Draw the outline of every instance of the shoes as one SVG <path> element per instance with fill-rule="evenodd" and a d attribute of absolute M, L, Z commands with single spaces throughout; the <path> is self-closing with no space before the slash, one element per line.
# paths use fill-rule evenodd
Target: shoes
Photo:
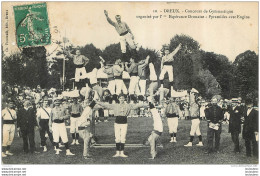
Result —
<path fill-rule="evenodd" d="M 60 150 L 58 149 L 57 149 L 55 154 L 58 155 L 59 155 Z"/>
<path fill-rule="evenodd" d="M 1 156 L 3 157 L 1 158 L 7 157 L 7 156 L 3 151 Z"/>
<path fill-rule="evenodd" d="M 76 141 L 74 139 L 72 143 L 71 144 L 71 145 L 75 145 L 76 143 Z"/>
<path fill-rule="evenodd" d="M 5 155 L 13 156 L 13 153 L 12 153 L 8 151 L 6 151 Z"/>
<path fill-rule="evenodd" d="M 64 144 L 63 146 L 60 142 L 59 145 L 59 147 L 62 148 L 64 147 Z"/>
<path fill-rule="evenodd" d="M 148 159 L 153 160 L 156 158 L 157 153 L 156 153 L 151 156 L 152 157 Z"/>
<path fill-rule="evenodd" d="M 189 144 L 183 145 L 186 147 L 192 147 L 192 142 L 187 143 Z"/>
<path fill-rule="evenodd" d="M 196 144 L 196 146 L 203 146 L 203 143 L 202 142 L 198 142 L 200 143 Z"/>
<path fill-rule="evenodd" d="M 178 142 L 176 140 L 176 137 L 171 137 L 170 143 L 174 142 L 174 143 Z"/>
<path fill-rule="evenodd" d="M 43 146 L 43 152 L 47 152 L 47 147 L 45 146 Z"/>
<path fill-rule="evenodd" d="M 117 150 L 115 155 L 112 156 L 115 157 L 119 157 L 120 156 L 120 152 L 118 151 Z"/>
<path fill-rule="evenodd" d="M 58 148 L 57 150 L 55 146 L 54 149 L 56 152 L 58 149 L 59 152 L 62 151 L 62 150 Z"/>
<path fill-rule="evenodd" d="M 108 120 L 103 121 L 106 122 L 108 122 Z"/>
<path fill-rule="evenodd" d="M 71 153 L 69 149 L 66 151 L 66 155 L 69 156 L 74 156 L 76 154 Z"/>
<path fill-rule="evenodd" d="M 84 156 L 83 155 L 84 159 L 88 160 L 89 159 L 93 159 L 89 156 Z"/>
<path fill-rule="evenodd" d="M 125 155 L 122 151 L 120 154 L 120 157 L 127 158 L 129 156 Z"/>
<path fill-rule="evenodd" d="M 76 140 L 76 145 L 77 145 L 81 144 L 77 141 L 79 140 Z"/>

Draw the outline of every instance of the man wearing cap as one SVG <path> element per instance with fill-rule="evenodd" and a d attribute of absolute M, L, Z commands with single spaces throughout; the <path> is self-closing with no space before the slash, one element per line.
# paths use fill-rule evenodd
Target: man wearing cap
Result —
<path fill-rule="evenodd" d="M 15 123 L 17 119 L 16 111 L 14 109 L 14 103 L 11 99 L 11 101 L 9 101 L 7 106 L 6 108 L 2 110 L 3 130 L 2 153 L 2 157 L 6 157 L 8 155 L 13 155 L 10 151 L 10 147 L 13 141 L 14 136 L 15 132 Z"/>
<path fill-rule="evenodd" d="M 221 124 L 224 118 L 224 114 L 221 108 L 217 105 L 218 101 L 218 99 L 214 97 L 211 100 L 212 106 L 208 108 L 205 110 L 205 114 L 207 119 L 208 124 L 207 137 L 208 142 L 207 151 L 204 153 L 208 154 L 213 152 L 213 142 L 215 136 L 215 150 L 218 154 L 219 153 L 220 139 L 221 132 L 222 128 L 222 125 Z"/>
<path fill-rule="evenodd" d="M 236 153 L 240 153 L 239 140 L 239 135 L 241 132 L 241 123 L 242 113 L 241 109 L 238 105 L 238 99 L 233 98 L 232 101 L 231 107 L 228 108 L 228 113 L 230 114 L 229 119 L 229 131 L 227 132 L 231 133 L 231 137 L 234 144 L 234 152 Z"/>
<path fill-rule="evenodd" d="M 70 125 L 70 132 L 72 136 L 73 141 L 72 141 L 71 145 L 79 145 L 78 139 L 79 139 L 78 122 L 78 118 L 80 117 L 83 110 L 83 107 L 78 103 L 78 99 L 75 97 L 73 97 L 73 102 L 71 106 L 71 110 Z"/>
<path fill-rule="evenodd" d="M 107 109 L 109 109 L 114 111 L 114 116 L 116 117 L 114 125 L 115 136 L 116 148 L 116 154 L 112 157 L 128 157 L 128 156 L 124 154 L 124 148 L 126 139 L 127 129 L 128 124 L 127 123 L 127 117 L 130 113 L 130 111 L 141 107 L 145 106 L 145 104 L 126 104 L 125 102 L 125 98 L 123 94 L 120 94 L 119 97 L 119 104 L 111 104 L 100 102 L 95 102 L 99 105 Z"/>
<path fill-rule="evenodd" d="M 242 131 L 243 138 L 245 141 L 246 151 L 246 155 L 247 157 L 251 157 L 251 153 L 253 153 L 253 156 L 258 157 L 258 117 L 258 111 L 253 108 L 253 103 L 252 99 L 248 98 L 247 98 L 245 102 L 246 104 L 246 110 L 244 113 L 244 119 L 245 117 L 243 128 L 243 133 Z M 254 150 L 253 151 L 253 152 L 250 151 Z"/>
<path fill-rule="evenodd" d="M 134 57 L 135 59 L 137 55 L 135 42 L 134 41 L 134 37 L 130 29 L 126 23 L 121 21 L 121 17 L 120 15 L 116 15 L 115 18 L 117 22 L 115 22 L 110 19 L 106 10 L 104 10 L 104 13 L 107 19 L 108 23 L 115 27 L 116 30 L 120 36 L 120 43 L 121 49 L 123 56 L 123 62 L 127 61 L 126 60 L 126 45 L 128 44 L 130 47 L 134 52 Z"/>
<path fill-rule="evenodd" d="M 51 131 L 50 133 L 49 124 L 50 115 L 52 110 L 49 106 L 49 102 L 47 97 L 45 97 L 43 101 L 43 106 L 38 109 L 37 112 L 37 120 L 40 132 L 41 144 L 42 147 L 43 145 L 43 152 L 45 152 L 47 151 L 47 147 L 45 134 L 47 133 L 49 137 L 51 143 L 53 144 L 53 137 Z"/>
<path fill-rule="evenodd" d="M 173 89 L 173 63 L 174 57 L 180 49 L 182 45 L 181 42 L 171 54 L 168 47 L 166 47 L 164 53 L 165 51 L 165 55 L 162 57 L 161 64 L 161 72 L 159 77 L 161 86 L 162 89 L 163 87 L 163 80 L 166 73 L 168 73 L 169 77 L 169 81 L 171 86 L 170 91 L 171 93 Z M 171 97 L 171 94 L 170 95 Z"/>
<path fill-rule="evenodd" d="M 33 153 L 39 153 L 37 152 L 36 152 L 34 136 L 35 138 L 35 129 L 37 129 L 38 124 L 36 118 L 36 111 L 32 106 L 30 101 L 28 100 L 27 99 L 24 103 L 24 108 L 17 112 L 17 130 L 20 131 L 23 139 L 23 149 L 25 153 L 27 153 L 29 152 L 28 145 L 28 140 L 29 142 L 30 148 L 30 152 Z"/>
<path fill-rule="evenodd" d="M 59 148 L 59 137 L 61 137 L 62 141 L 64 144 L 66 148 L 66 155 L 76 155 L 72 153 L 71 153 L 69 148 L 68 139 L 65 123 L 65 119 L 66 120 L 70 117 L 66 110 L 60 106 L 61 102 L 61 100 L 59 99 L 57 99 L 53 102 L 55 103 L 55 107 L 53 108 L 50 116 L 49 125 L 49 129 L 51 129 L 53 134 L 54 145 L 56 146 L 56 154 L 58 155 L 61 150 Z"/>

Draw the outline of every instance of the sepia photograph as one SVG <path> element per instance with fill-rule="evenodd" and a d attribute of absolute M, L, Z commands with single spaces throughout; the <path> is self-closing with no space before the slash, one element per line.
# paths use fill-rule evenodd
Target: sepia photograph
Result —
<path fill-rule="evenodd" d="M 258 175 L 259 156 L 258 151 L 258 111 L 259 19 L 259 2 L 253 2 L 130 2 L 74 2 L 70 1 L 48 2 L 4 1 L 1 5 L 2 25 L 1 42 L 2 58 L 1 62 L 2 114 L 1 137 L 2 141 L 1 156 L 2 175 L 9 176 L 15 172 L 20 176 L 26 176 L 26 169 L 18 165 L 83 165 L 168 165 L 173 166 L 192 165 L 243 165 L 241 175 Z"/>

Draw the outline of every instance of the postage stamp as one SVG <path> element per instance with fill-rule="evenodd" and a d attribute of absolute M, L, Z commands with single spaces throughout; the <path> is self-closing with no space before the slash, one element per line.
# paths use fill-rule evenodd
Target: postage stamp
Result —
<path fill-rule="evenodd" d="M 45 3 L 41 3 L 39 4 L 35 4 L 16 6 L 13 7 L 14 11 L 15 20 L 16 32 L 16 36 L 17 44 L 19 48 L 25 47 L 36 46 L 42 46 L 47 45 L 51 43 L 51 39 L 49 25 L 47 9 L 47 4 Z"/>

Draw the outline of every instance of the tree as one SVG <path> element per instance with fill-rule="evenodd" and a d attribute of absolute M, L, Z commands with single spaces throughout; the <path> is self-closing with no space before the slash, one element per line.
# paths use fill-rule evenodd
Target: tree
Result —
<path fill-rule="evenodd" d="M 202 51 L 202 61 L 203 69 L 208 69 L 211 73 L 216 79 L 221 89 L 221 93 L 222 97 L 227 98 L 231 98 L 231 88 L 230 83 L 232 80 L 232 64 L 228 59 L 226 56 L 216 54 L 213 52 L 206 52 Z"/>
<path fill-rule="evenodd" d="M 46 57 L 46 51 L 45 47 L 41 46 L 39 47 L 34 47 L 24 48 L 22 51 L 23 63 L 24 61 L 24 67 L 22 71 L 22 75 L 21 75 L 24 81 L 25 81 L 24 84 L 28 86 L 32 86 L 34 87 L 38 85 L 39 85 L 42 87 L 46 87 L 48 80 L 47 62 Z"/>
<path fill-rule="evenodd" d="M 106 47 L 102 53 L 101 55 L 108 64 L 114 64 L 116 60 L 117 59 L 121 58 L 122 55 L 121 54 L 120 44 L 118 43 L 116 44 L 112 44 Z"/>
<path fill-rule="evenodd" d="M 14 53 L 14 54 L 10 56 L 5 58 L 6 59 L 2 59 L 2 80 L 9 85 L 14 86 L 12 85 L 18 84 L 22 84 L 22 79 L 24 79 L 20 76 L 22 76 L 21 71 L 23 68 L 23 66 L 21 60 L 21 55 L 17 53 Z"/>
<path fill-rule="evenodd" d="M 248 94 L 249 94 L 253 95 L 250 97 L 258 97 L 258 56 L 255 52 L 248 50 L 243 53 L 239 54 L 236 58 L 233 64 L 234 69 L 233 70 L 233 75 L 232 88 L 233 92 L 232 95 L 235 96 L 241 96 L 242 98 L 246 98 Z"/>

